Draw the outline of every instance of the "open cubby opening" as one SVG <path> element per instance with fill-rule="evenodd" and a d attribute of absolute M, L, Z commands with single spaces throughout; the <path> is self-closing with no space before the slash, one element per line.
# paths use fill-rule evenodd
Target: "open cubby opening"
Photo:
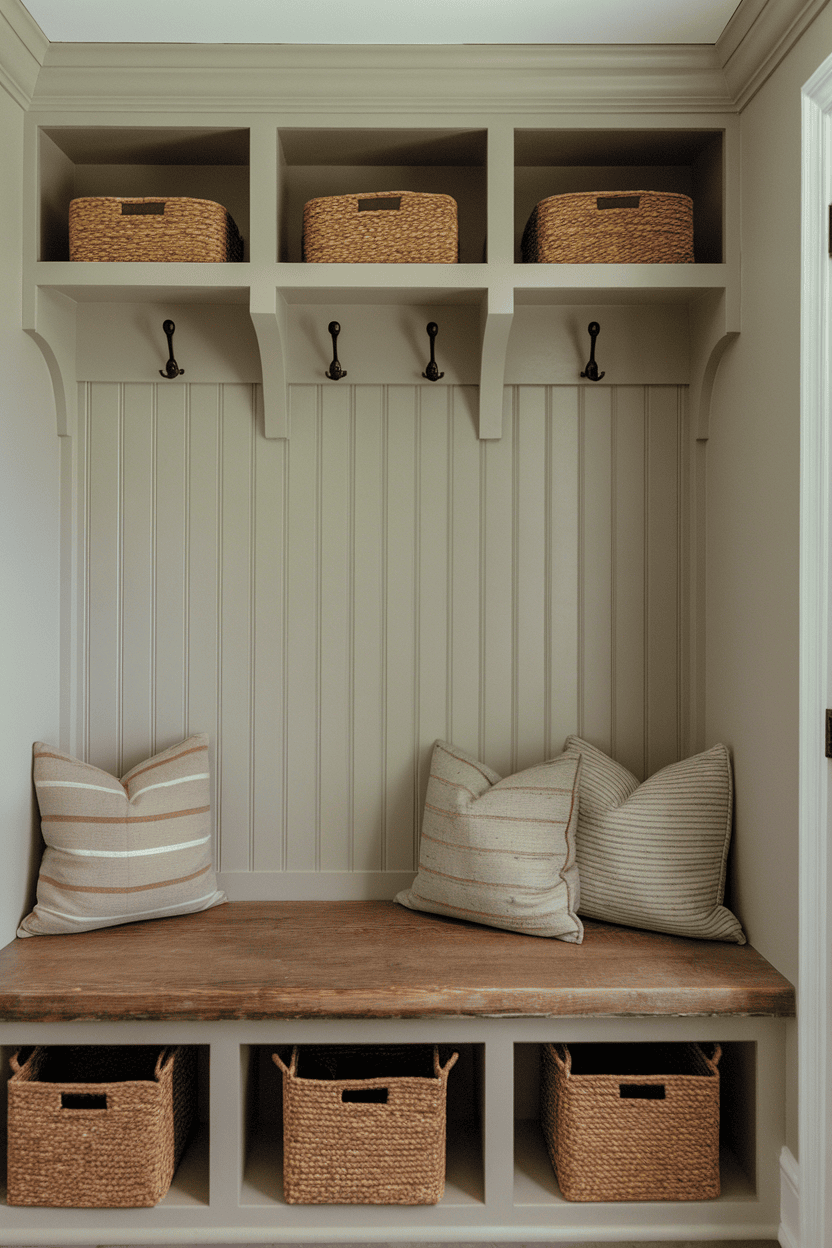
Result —
<path fill-rule="evenodd" d="M 249 133 L 248 129 L 175 127 L 109 127 L 49 126 L 39 130 L 39 185 L 40 189 L 39 260 L 60 261 L 69 260 L 68 213 L 71 199 L 88 196 L 145 197 L 186 197 L 209 200 L 221 204 L 233 218 L 242 237 L 244 258 L 248 258 L 249 226 Z"/>
<path fill-rule="evenodd" d="M 756 1193 L 756 1097 L 757 1047 L 754 1041 L 733 1041 L 722 1045 L 720 1064 L 720 1201 L 752 1200 Z M 561 1191 L 549 1155 L 540 1121 L 540 1081 L 542 1044 L 516 1043 L 514 1049 L 515 1136 L 514 1203 L 518 1206 L 568 1204 Z M 607 1044 L 571 1046 L 586 1049 L 609 1049 Z M 644 1042 L 638 1049 L 649 1050 L 652 1042 Z M 650 1065 L 649 1055 L 644 1058 L 646 1067 Z"/>
<path fill-rule="evenodd" d="M 458 205 L 459 255 L 460 263 L 482 263 L 486 257 L 486 212 L 487 134 L 485 130 L 281 128 L 279 132 L 278 256 L 281 261 L 301 262 L 304 203 L 314 198 L 350 194 L 370 194 L 386 191 L 408 191 L 451 195 Z"/>
<path fill-rule="evenodd" d="M 283 1186 L 283 1103 L 282 1074 L 271 1058 L 276 1051 L 288 1066 L 291 1055 L 292 1045 L 241 1045 L 241 1100 L 244 1116 L 241 1194 L 241 1205 L 285 1205 Z M 444 1062 L 455 1051 L 460 1055 L 449 1075 L 447 1087 L 446 1158 L 445 1193 L 440 1203 L 447 1206 L 481 1204 L 485 1201 L 482 1132 L 483 1044 L 440 1044 L 440 1060 Z M 370 1054 L 375 1045 L 361 1046 Z"/>
<path fill-rule="evenodd" d="M 551 196 L 570 193 L 649 190 L 687 194 L 693 199 L 694 253 L 696 263 L 720 263 L 724 260 L 723 195 L 723 132 L 719 130 L 588 130 L 552 130 L 540 128 L 515 130 L 515 179 L 514 242 L 516 263 L 521 261 L 520 244 L 525 226 L 536 204 Z"/>

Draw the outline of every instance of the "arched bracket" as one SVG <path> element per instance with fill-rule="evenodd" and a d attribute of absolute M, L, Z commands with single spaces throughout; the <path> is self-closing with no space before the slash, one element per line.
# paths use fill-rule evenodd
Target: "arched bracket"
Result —
<path fill-rule="evenodd" d="M 57 434 L 61 437 L 74 435 L 77 424 L 76 343 L 76 302 L 57 291 L 35 286 L 25 303 L 23 328 L 37 344 L 46 362 L 52 385 L 56 411 Z"/>
<path fill-rule="evenodd" d="M 505 378 L 507 349 L 514 313 L 514 288 L 498 289 L 490 286 L 483 301 L 481 320 L 482 335 L 479 398 L 479 439 L 498 439 L 502 436 L 503 416 L 503 394 Z"/>
<path fill-rule="evenodd" d="M 709 436 L 710 411 L 714 384 L 719 364 L 727 347 L 736 339 L 740 331 L 739 316 L 732 313 L 727 291 L 708 291 L 690 307 L 690 408 L 696 441 L 706 441 Z"/>
<path fill-rule="evenodd" d="M 263 427 L 266 438 L 289 438 L 289 428 L 287 366 L 287 321 L 285 300 L 274 286 L 252 286 L 250 294 L 250 315 L 258 342 L 262 374 Z"/>

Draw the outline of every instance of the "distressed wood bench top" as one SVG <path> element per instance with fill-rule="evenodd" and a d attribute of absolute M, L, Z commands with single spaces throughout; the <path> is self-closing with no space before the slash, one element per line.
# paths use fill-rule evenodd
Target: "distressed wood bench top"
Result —
<path fill-rule="evenodd" d="M 359 1018 L 501 1015 L 552 1016 L 657 1015 L 794 1015 L 795 995 L 792 985 L 751 947 L 686 939 L 586 921 L 583 945 L 516 934 L 407 910 L 391 901 L 231 902 L 198 914 L 132 924 L 75 935 L 17 939 L 0 951 L 0 1021 L 276 1019 L 288 1017 Z"/>

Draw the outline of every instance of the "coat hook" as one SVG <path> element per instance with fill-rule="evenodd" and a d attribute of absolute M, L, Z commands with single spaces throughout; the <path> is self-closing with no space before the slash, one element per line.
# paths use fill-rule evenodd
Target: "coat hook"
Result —
<path fill-rule="evenodd" d="M 336 321 L 331 321 L 328 326 L 328 331 L 332 337 L 333 351 L 333 359 L 325 375 L 332 380 L 336 382 L 347 375 L 346 370 L 343 370 L 338 360 L 337 351 L 337 339 L 341 329 L 340 324 Z"/>
<path fill-rule="evenodd" d="M 597 364 L 595 360 L 595 345 L 597 337 L 600 332 L 600 325 L 596 322 L 591 322 L 587 328 L 591 338 L 591 345 L 590 358 L 586 366 L 585 371 L 581 372 L 580 376 L 594 382 L 598 381 L 606 374 L 603 372 L 599 373 Z"/>
<path fill-rule="evenodd" d="M 179 367 L 173 355 L 173 336 L 175 329 L 175 323 L 171 320 L 165 320 L 163 324 L 163 329 L 167 338 L 169 357 L 165 369 L 159 371 L 161 376 L 171 379 L 183 374 L 185 370 Z"/>
<path fill-rule="evenodd" d="M 434 354 L 435 340 L 438 333 L 438 324 L 431 322 L 427 324 L 426 329 L 430 339 L 430 360 L 422 376 L 431 381 L 435 382 L 444 376 L 444 372 L 440 372 L 436 363 Z"/>

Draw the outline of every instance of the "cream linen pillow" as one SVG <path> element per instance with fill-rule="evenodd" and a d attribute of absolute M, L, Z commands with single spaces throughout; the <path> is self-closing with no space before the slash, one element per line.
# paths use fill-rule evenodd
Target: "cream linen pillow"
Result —
<path fill-rule="evenodd" d="M 579 882 L 575 861 L 575 836 L 577 824 L 580 757 L 560 757 L 504 779 L 461 749 L 440 741 L 434 746 L 421 833 L 419 872 L 410 889 L 397 894 L 396 901 L 412 909 L 436 913 L 537 936 L 554 937 L 579 944 L 584 936 L 578 916 Z"/>
<path fill-rule="evenodd" d="M 565 743 L 565 755 L 581 760 L 577 861 L 581 879 L 581 914 L 608 922 L 701 939 L 747 943 L 737 918 L 722 905 L 732 822 L 732 773 L 729 752 L 723 744 L 660 770 L 642 784 L 629 771 L 595 747 L 573 735 Z"/>
<path fill-rule="evenodd" d="M 201 911 L 227 900 L 224 893 L 217 890 L 211 855 L 210 785 L 207 735 L 194 736 L 137 765 L 120 780 L 39 741 L 34 746 L 34 778 L 46 846 L 41 863 L 35 908 L 18 927 L 18 936 L 75 933 L 135 921 Z"/>

